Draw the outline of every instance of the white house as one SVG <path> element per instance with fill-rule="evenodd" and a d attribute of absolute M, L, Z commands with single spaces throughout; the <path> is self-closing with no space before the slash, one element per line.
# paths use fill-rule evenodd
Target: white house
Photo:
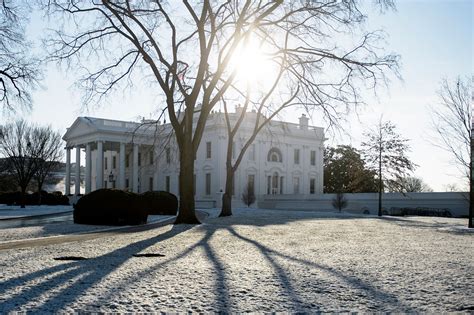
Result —
<path fill-rule="evenodd" d="M 88 117 L 78 117 L 63 137 L 66 142 L 66 194 L 70 194 L 71 178 L 71 150 L 75 148 L 76 162 L 81 160 L 80 150 L 85 150 L 85 193 L 101 188 L 111 188 L 128 189 L 135 192 L 142 192 L 150 190 L 166 190 L 179 196 L 178 187 L 179 161 L 175 141 L 170 123 L 158 124 L 146 120 L 140 123 Z M 307 116 L 301 115 L 298 125 L 274 120 L 264 128 L 247 151 L 235 175 L 234 190 L 234 202 L 239 203 L 244 189 L 249 184 L 253 187 L 256 196 L 272 194 L 323 194 L 323 169 L 324 133 L 322 128 L 309 126 Z M 209 117 L 195 160 L 195 193 L 197 202 L 210 202 L 215 206 L 220 203 L 222 192 L 225 186 L 225 163 L 227 144 L 227 134 L 223 112 L 213 112 Z M 234 156 L 235 158 L 252 131 L 257 113 L 248 112 L 240 129 L 235 138 Z M 80 174 L 79 163 L 75 163 L 74 175 L 78 184 Z M 78 195 L 80 191 L 79 185 L 75 185 L 74 194 Z M 237 116 L 235 112 L 229 116 L 232 122 Z"/>

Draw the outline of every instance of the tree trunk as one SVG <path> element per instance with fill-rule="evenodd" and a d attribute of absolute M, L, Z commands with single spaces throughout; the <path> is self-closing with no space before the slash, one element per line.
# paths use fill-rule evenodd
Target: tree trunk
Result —
<path fill-rule="evenodd" d="M 229 130 L 228 135 L 228 140 L 226 156 L 226 177 L 225 190 L 222 201 L 222 208 L 219 217 L 232 216 L 232 193 L 234 180 L 234 170 L 232 166 L 232 162 L 233 142 L 234 138 L 232 133 Z"/>
<path fill-rule="evenodd" d="M 25 208 L 26 200 L 26 187 L 20 187 L 21 189 L 20 206 L 21 208 Z"/>
<path fill-rule="evenodd" d="M 473 153 L 474 143 L 473 139 L 471 136 L 470 148 L 471 160 L 470 158 L 469 179 L 470 188 L 469 203 L 469 217 L 468 228 L 474 228 L 474 224 L 473 220 L 474 212 L 473 206 L 474 198 L 474 185 L 473 181 L 474 167 L 474 151 Z"/>
<path fill-rule="evenodd" d="M 378 216 L 382 216 L 382 191 L 383 187 L 382 178 L 382 148 L 380 144 L 379 151 L 379 188 L 378 212 Z"/>
<path fill-rule="evenodd" d="M 37 182 L 38 188 L 38 205 L 41 205 L 42 201 L 42 193 L 41 195 L 42 185 L 43 183 L 39 181 Z"/>
<path fill-rule="evenodd" d="M 225 190 L 224 194 L 222 198 L 222 208 L 219 217 L 231 216 L 232 214 L 232 197 L 233 183 L 234 173 L 231 166 L 229 164 L 226 168 L 226 179 Z"/>
<path fill-rule="evenodd" d="M 200 223 L 195 214 L 194 185 L 194 155 L 192 147 L 192 142 L 188 141 L 188 143 L 185 143 L 180 151 L 180 163 L 179 186 L 180 203 L 178 215 L 174 224 L 200 224 Z"/>

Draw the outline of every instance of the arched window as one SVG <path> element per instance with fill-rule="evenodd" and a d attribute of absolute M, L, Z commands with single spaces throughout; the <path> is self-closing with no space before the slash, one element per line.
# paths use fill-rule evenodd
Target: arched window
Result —
<path fill-rule="evenodd" d="M 277 148 L 271 148 L 269 152 L 267 157 L 267 161 L 272 162 L 282 162 L 282 155 L 279 149 Z"/>

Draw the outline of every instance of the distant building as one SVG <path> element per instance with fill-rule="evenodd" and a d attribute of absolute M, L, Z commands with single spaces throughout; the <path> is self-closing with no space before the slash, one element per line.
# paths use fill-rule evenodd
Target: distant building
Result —
<path fill-rule="evenodd" d="M 71 172 L 75 177 L 82 172 L 76 166 L 73 171 L 71 164 L 71 151 L 75 148 L 76 160 L 80 160 L 80 150 L 85 150 L 86 159 L 84 180 L 86 193 L 99 188 L 109 188 L 128 189 L 135 192 L 142 192 L 150 190 L 164 190 L 179 195 L 178 186 L 179 164 L 178 151 L 170 124 L 156 124 L 145 121 L 138 123 L 88 117 L 78 117 L 63 137 L 66 142 L 66 169 L 65 192 L 69 195 L 71 184 Z M 274 121 L 264 128 L 247 151 L 235 175 L 234 190 L 234 202 L 240 202 L 245 186 L 251 185 L 256 196 L 271 194 L 321 194 L 323 190 L 323 167 L 324 133 L 322 128 L 309 126 L 307 117 L 302 114 L 298 124 Z M 203 136 L 195 158 L 195 174 L 196 200 L 211 201 L 215 205 L 220 203 L 221 194 L 225 186 L 225 163 L 227 144 L 227 133 L 223 113 L 213 112 L 209 116 Z M 248 112 L 240 129 L 236 136 L 233 155 L 235 159 L 250 134 L 257 114 L 253 112 Z M 237 114 L 233 112 L 230 116 L 231 121 L 235 121 Z M 79 186 L 75 186 L 74 194 L 80 194 Z"/>

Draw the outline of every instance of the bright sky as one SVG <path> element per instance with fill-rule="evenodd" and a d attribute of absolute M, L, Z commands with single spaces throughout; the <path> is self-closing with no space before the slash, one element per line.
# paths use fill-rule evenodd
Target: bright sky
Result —
<path fill-rule="evenodd" d="M 459 75 L 470 78 L 473 73 L 473 44 L 474 40 L 473 27 L 474 6 L 472 0 L 427 0 L 423 1 L 405 0 L 397 2 L 397 11 L 381 15 L 373 14 L 369 16 L 368 29 L 382 29 L 389 35 L 386 50 L 398 53 L 402 58 L 402 81 L 393 78 L 388 91 L 382 89 L 377 98 L 373 97 L 365 99 L 369 106 L 359 111 L 359 118 L 351 117 L 347 130 L 351 137 L 330 139 L 329 144 L 350 144 L 359 147 L 362 132 L 377 122 L 381 114 L 396 124 L 404 137 L 411 139 L 412 150 L 410 157 L 420 167 L 414 172 L 436 191 L 444 191 L 446 185 L 455 183 L 462 186 L 457 169 L 450 164 L 450 155 L 428 142 L 434 135 L 430 127 L 431 116 L 428 107 L 437 103 L 436 91 L 443 77 L 454 78 Z M 33 93 L 34 109 L 24 118 L 43 124 L 50 124 L 62 133 L 71 125 L 77 116 L 84 115 L 125 120 L 135 120 L 139 117 L 150 117 L 157 101 L 149 91 L 149 87 L 136 85 L 136 89 L 117 93 L 98 108 L 86 109 L 81 106 L 81 93 L 72 86 L 76 78 L 73 70 L 58 69 L 55 65 L 49 65 L 42 83 L 44 88 Z M 36 42 L 43 32 L 45 26 L 39 15 L 33 15 L 28 31 L 28 37 Z M 301 113 L 295 113 L 289 120 L 296 123 Z"/>

